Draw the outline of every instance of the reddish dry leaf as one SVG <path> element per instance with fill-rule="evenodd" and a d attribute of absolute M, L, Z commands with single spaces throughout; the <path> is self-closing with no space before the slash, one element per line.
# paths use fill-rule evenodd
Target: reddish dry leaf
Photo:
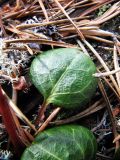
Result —
<path fill-rule="evenodd" d="M 7 12 L 11 11 L 11 8 L 9 4 L 7 4 L 2 7 L 2 12 Z"/>
<path fill-rule="evenodd" d="M 14 89 L 19 90 L 25 90 L 27 87 L 27 83 L 24 77 L 25 76 L 21 76 L 18 81 L 13 83 L 13 85 Z"/>
<path fill-rule="evenodd" d="M 112 112 L 114 117 L 116 117 L 119 113 L 120 115 L 120 106 L 119 108 L 118 106 L 114 108 Z"/>
<path fill-rule="evenodd" d="M 9 103 L 8 99 L 6 97 L 2 91 L 1 85 L 0 87 L 0 110 L 3 120 L 4 123 L 7 131 L 9 135 L 11 141 L 14 146 L 15 151 L 17 156 L 20 156 L 23 150 L 26 146 L 30 144 L 30 142 L 26 136 L 26 134 L 24 132 L 15 113 L 10 106 Z"/>

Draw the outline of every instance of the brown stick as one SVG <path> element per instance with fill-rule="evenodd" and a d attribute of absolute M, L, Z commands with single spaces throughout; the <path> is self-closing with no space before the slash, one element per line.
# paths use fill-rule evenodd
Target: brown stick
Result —
<path fill-rule="evenodd" d="M 118 69 L 114 70 L 102 73 L 97 73 L 93 74 L 93 76 L 98 78 L 107 76 L 118 73 L 119 71 L 120 73 L 120 68 L 116 68 Z"/>
<path fill-rule="evenodd" d="M 114 138 L 116 138 L 118 134 L 116 128 L 116 124 L 115 119 L 113 115 L 111 105 L 109 100 L 107 96 L 107 94 L 102 83 L 102 81 L 99 81 L 99 85 L 98 83 L 101 92 L 106 103 L 107 108 L 111 123 L 114 136 Z M 116 146 L 116 151 L 119 147 L 119 141 L 117 141 L 115 142 Z"/>
<path fill-rule="evenodd" d="M 35 134 L 36 135 L 41 132 L 48 126 L 49 122 L 51 122 L 56 115 L 57 115 L 61 108 L 58 108 L 54 109 L 54 110 L 51 114 L 42 125 Z"/>

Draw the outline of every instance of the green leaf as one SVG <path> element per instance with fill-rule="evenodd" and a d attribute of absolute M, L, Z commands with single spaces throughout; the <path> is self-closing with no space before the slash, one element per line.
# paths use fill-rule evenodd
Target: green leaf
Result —
<path fill-rule="evenodd" d="M 53 128 L 46 130 L 41 133 L 38 134 L 31 146 L 26 149 L 22 156 L 21 160 L 95 160 L 95 157 L 97 149 L 97 145 L 96 140 L 92 132 L 85 128 L 81 126 L 75 125 L 63 125 L 65 126 L 61 126 Z"/>
<path fill-rule="evenodd" d="M 74 108 L 79 106 L 83 106 L 90 101 L 90 100 L 96 89 L 97 84 L 97 80 L 96 78 L 92 76 L 96 71 L 96 68 L 94 64 L 90 58 L 78 49 L 70 48 L 60 48 L 62 49 L 58 49 L 50 50 L 39 55 L 34 59 L 31 65 L 30 70 L 30 76 L 32 80 L 33 83 L 36 87 L 41 93 L 44 97 L 44 101 L 45 100 L 47 104 L 52 103 L 58 106 L 66 108 Z"/>

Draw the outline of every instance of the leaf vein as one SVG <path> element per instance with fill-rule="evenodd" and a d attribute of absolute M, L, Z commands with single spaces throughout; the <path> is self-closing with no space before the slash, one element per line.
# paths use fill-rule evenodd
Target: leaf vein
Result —
<path fill-rule="evenodd" d="M 82 153 L 83 157 L 84 160 L 84 152 L 79 144 L 76 140 L 75 137 L 75 133 L 74 129 L 72 129 L 73 137 L 74 142 L 75 141 L 77 146 L 78 146 Z"/>
<path fill-rule="evenodd" d="M 77 57 L 77 54 L 76 57 L 74 57 L 72 61 L 70 63 L 66 68 L 64 72 L 63 72 L 58 80 L 51 91 L 50 95 L 54 95 L 52 94 L 52 92 L 53 94 L 57 86 L 66 73 L 68 70 L 70 66 L 74 61 Z M 50 96 L 47 98 L 48 100 Z"/>
<path fill-rule="evenodd" d="M 61 159 L 55 155 L 53 154 L 49 151 L 45 149 L 40 145 L 39 146 L 41 150 L 42 150 L 53 157 L 58 160 L 63 160 Z"/>
<path fill-rule="evenodd" d="M 49 75 L 48 73 L 50 81 L 52 86 L 52 88 L 54 84 L 52 79 L 50 75 L 50 70 L 48 66 L 43 62 L 45 61 L 43 61 L 37 57 L 38 61 L 49 71 Z"/>
<path fill-rule="evenodd" d="M 85 97 L 82 93 L 84 90 L 84 89 L 88 88 L 86 87 L 90 85 L 89 84 L 92 82 L 90 81 L 82 90 L 75 92 L 71 92 L 59 93 L 52 94 L 52 96 L 60 95 L 73 94 L 81 93 L 81 95 Z"/>

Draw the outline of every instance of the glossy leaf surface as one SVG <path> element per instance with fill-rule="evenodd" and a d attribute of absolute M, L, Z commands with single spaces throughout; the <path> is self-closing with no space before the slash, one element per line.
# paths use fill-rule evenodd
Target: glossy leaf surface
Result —
<path fill-rule="evenodd" d="M 61 126 L 49 129 L 39 134 L 35 139 L 35 140 L 31 146 L 26 149 L 22 156 L 21 160 L 66 160 L 95 160 L 95 158 L 97 147 L 96 139 L 95 138 L 91 131 L 81 126 L 75 125 L 64 125 L 66 126 Z"/>
<path fill-rule="evenodd" d="M 96 71 L 96 68 L 94 64 L 90 58 L 78 49 L 70 48 L 60 48 L 62 49 L 58 49 L 50 50 L 39 55 L 34 59 L 31 65 L 30 71 L 30 75 L 33 83 L 36 87 L 41 93 L 44 97 L 44 101 L 45 100 L 47 104 L 52 103 L 58 106 L 64 107 L 67 108 L 73 108 L 81 106 L 84 106 L 84 104 L 88 103 L 94 93 L 96 89 L 97 84 L 97 80 L 96 78 L 92 76 Z"/>

